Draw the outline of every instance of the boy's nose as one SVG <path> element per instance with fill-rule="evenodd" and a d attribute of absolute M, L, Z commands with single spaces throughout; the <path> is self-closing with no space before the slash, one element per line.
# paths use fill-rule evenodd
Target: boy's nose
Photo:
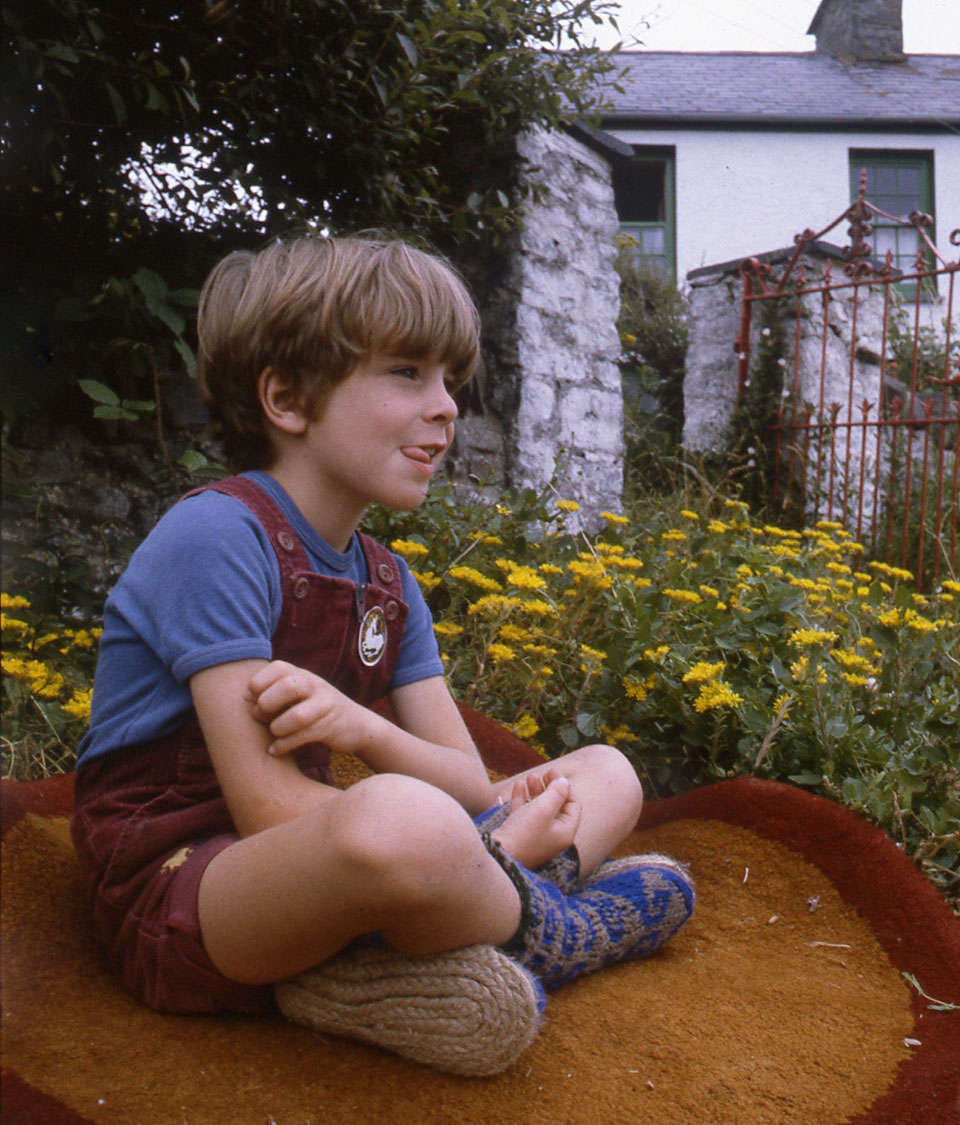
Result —
<path fill-rule="evenodd" d="M 457 404 L 442 378 L 437 381 L 437 389 L 435 395 L 431 396 L 430 409 L 430 419 L 441 421 L 445 423 L 453 422 L 458 416 L 459 412 Z"/>

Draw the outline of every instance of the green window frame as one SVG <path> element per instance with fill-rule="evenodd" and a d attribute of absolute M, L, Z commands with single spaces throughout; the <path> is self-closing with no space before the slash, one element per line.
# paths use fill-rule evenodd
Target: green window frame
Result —
<path fill-rule="evenodd" d="M 621 236 L 633 238 L 629 244 L 635 262 L 651 267 L 672 281 L 676 280 L 675 159 L 675 148 L 656 146 L 634 146 L 634 157 L 615 162 L 612 168 L 612 180 Z"/>
<path fill-rule="evenodd" d="M 862 170 L 866 172 L 866 199 L 888 214 L 906 221 L 912 211 L 920 211 L 934 216 L 934 183 L 933 152 L 924 150 L 849 149 L 849 158 L 851 202 L 857 198 Z M 895 268 L 906 274 L 915 272 L 916 257 L 920 242 L 917 231 L 912 226 L 900 226 L 880 216 L 874 216 L 872 241 L 874 257 L 882 263 L 889 249 Z M 905 296 L 915 296 L 915 282 L 900 282 L 896 288 Z M 927 236 L 935 243 L 935 233 L 932 227 L 927 229 Z"/>

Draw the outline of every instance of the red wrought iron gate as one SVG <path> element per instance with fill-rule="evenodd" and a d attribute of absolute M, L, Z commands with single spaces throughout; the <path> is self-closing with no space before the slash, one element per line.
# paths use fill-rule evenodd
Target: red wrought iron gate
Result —
<path fill-rule="evenodd" d="M 838 521 L 865 546 L 869 556 L 914 572 L 920 589 L 934 588 L 943 577 L 957 577 L 960 468 L 960 295 L 955 291 L 960 262 L 945 259 L 927 235 L 932 219 L 915 211 L 906 221 L 890 216 L 865 199 L 863 179 L 856 202 L 824 230 L 797 235 L 794 252 L 781 272 L 754 258 L 740 264 L 743 286 L 739 340 L 738 401 L 745 404 L 751 377 L 757 377 L 757 359 L 775 323 L 781 347 L 776 405 L 766 422 L 772 499 L 788 522 L 811 523 L 827 518 Z M 889 251 L 883 262 L 872 261 L 869 237 L 876 221 L 915 230 L 917 250 L 912 272 L 896 271 Z M 821 238 L 847 219 L 851 244 L 841 252 L 844 264 L 836 270 Z M 949 242 L 960 246 L 960 230 L 954 230 Z"/>

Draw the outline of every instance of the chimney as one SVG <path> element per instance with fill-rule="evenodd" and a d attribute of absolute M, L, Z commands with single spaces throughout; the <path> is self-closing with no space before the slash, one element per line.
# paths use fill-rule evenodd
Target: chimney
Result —
<path fill-rule="evenodd" d="M 895 63 L 904 62 L 902 26 L 902 0 L 822 0 L 806 33 L 816 35 L 816 51 L 845 61 Z"/>

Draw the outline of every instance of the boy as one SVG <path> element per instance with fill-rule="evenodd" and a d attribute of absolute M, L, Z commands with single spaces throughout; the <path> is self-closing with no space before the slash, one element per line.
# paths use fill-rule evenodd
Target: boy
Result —
<path fill-rule="evenodd" d="M 284 1013 L 315 1028 L 352 1035 L 459 1074 L 502 1071 L 535 1036 L 544 1002 L 542 989 L 614 960 L 651 951 L 683 924 L 692 910 L 692 888 L 678 866 L 658 856 L 601 863 L 636 823 L 642 796 L 633 769 L 612 747 L 587 747 L 497 786 L 491 783 L 445 684 L 426 604 L 403 561 L 356 532 L 365 508 L 375 502 L 406 511 L 419 506 L 451 440 L 457 409 L 452 395 L 472 374 L 478 358 L 477 315 L 464 286 L 446 262 L 400 243 L 351 238 L 301 238 L 226 257 L 206 281 L 199 311 L 199 384 L 224 429 L 228 457 L 246 472 L 184 498 L 164 517 L 133 557 L 107 604 L 90 731 L 81 745 L 73 833 L 108 956 L 130 988 L 153 1007 L 171 1011 L 260 1010 L 277 998 Z M 374 775 L 341 792 L 330 785 L 329 750 L 360 757 Z M 396 725 L 365 706 L 388 696 Z"/>

